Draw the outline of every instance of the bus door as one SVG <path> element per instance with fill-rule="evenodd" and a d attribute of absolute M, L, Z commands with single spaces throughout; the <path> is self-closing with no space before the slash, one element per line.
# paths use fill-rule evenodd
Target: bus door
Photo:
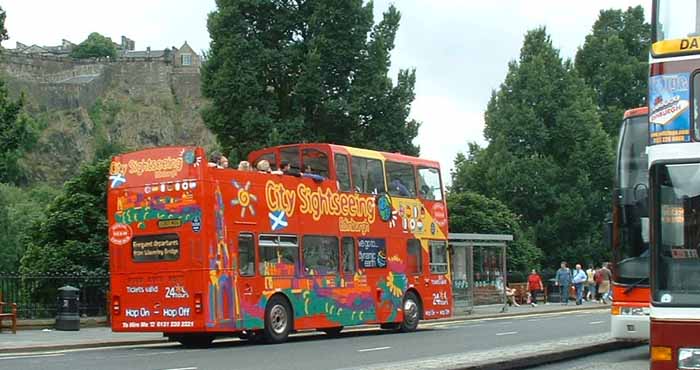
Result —
<path fill-rule="evenodd" d="M 260 310 L 257 304 L 260 300 L 263 288 L 260 284 L 261 279 L 255 275 L 263 273 L 260 271 L 256 271 L 256 258 L 255 237 L 252 232 L 242 232 L 238 234 L 237 246 L 238 258 L 238 275 L 237 288 L 239 300 L 236 311 L 237 315 L 236 314 L 239 327 L 243 327 L 248 329 L 263 328 L 262 318 L 264 317 L 264 312 L 256 312 Z"/>
<path fill-rule="evenodd" d="M 428 270 L 428 274 L 425 274 L 425 285 L 427 289 L 424 299 L 424 313 L 426 318 L 437 317 L 445 317 L 451 315 L 452 298 L 450 288 L 450 283 L 447 278 L 448 273 L 447 244 L 445 240 L 424 240 L 423 242 L 428 244 L 428 253 L 429 257 Z"/>

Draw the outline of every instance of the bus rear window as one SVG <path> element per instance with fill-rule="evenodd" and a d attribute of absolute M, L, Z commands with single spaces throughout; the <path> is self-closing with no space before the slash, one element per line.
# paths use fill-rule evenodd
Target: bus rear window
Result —
<path fill-rule="evenodd" d="M 179 259 L 180 255 L 180 241 L 177 234 L 172 233 L 170 234 L 162 234 L 135 236 L 132 240 L 132 260 L 135 262 L 150 262 L 175 261 Z"/>

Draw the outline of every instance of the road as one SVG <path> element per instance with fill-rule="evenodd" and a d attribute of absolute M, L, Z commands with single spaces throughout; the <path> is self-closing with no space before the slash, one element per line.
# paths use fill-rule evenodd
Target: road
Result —
<path fill-rule="evenodd" d="M 490 359 L 494 352 L 509 351 L 513 348 L 555 340 L 570 339 L 574 337 L 607 333 L 610 323 L 608 310 L 563 314 L 545 314 L 534 316 L 436 323 L 423 322 L 417 332 L 405 334 L 393 333 L 376 329 L 348 330 L 336 338 L 328 338 L 318 333 L 307 333 L 291 337 L 287 343 L 276 345 L 255 345 L 235 339 L 216 341 L 210 349 L 185 349 L 177 344 L 167 344 L 140 346 L 0 355 L 0 369 L 63 369 L 68 370 L 91 369 L 179 369 L 183 370 L 206 369 L 268 369 L 305 370 L 351 368 L 378 369 L 390 367 L 405 369 L 428 359 L 439 366 L 441 359 L 466 354 L 466 359 L 477 359 L 482 353 Z"/>
<path fill-rule="evenodd" d="M 569 361 L 566 361 L 538 367 L 530 368 L 530 370 L 557 370 L 561 369 L 572 370 L 588 370 L 592 369 L 601 370 L 649 370 L 649 354 L 648 345 L 642 345 L 634 348 L 608 352 L 601 354 L 589 356 Z"/>

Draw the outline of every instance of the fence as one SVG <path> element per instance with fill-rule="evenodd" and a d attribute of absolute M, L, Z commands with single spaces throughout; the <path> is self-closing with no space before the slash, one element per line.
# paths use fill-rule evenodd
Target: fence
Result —
<path fill-rule="evenodd" d="M 15 302 L 18 306 L 18 317 L 24 319 L 32 319 L 55 318 L 58 294 L 58 288 L 69 285 L 80 289 L 79 311 L 81 316 L 105 316 L 107 311 L 107 293 L 109 285 L 109 275 L 76 275 L 72 274 L 58 275 L 36 275 L 0 274 L 0 297 L 6 302 Z"/>

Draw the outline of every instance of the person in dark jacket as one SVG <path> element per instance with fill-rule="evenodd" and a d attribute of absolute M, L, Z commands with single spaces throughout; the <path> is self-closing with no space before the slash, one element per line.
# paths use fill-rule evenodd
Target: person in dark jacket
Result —
<path fill-rule="evenodd" d="M 561 262 L 561 267 L 557 271 L 555 277 L 555 284 L 559 287 L 560 291 L 561 304 L 568 305 L 569 295 L 569 289 L 571 282 L 572 277 L 569 269 L 566 262 Z"/>

